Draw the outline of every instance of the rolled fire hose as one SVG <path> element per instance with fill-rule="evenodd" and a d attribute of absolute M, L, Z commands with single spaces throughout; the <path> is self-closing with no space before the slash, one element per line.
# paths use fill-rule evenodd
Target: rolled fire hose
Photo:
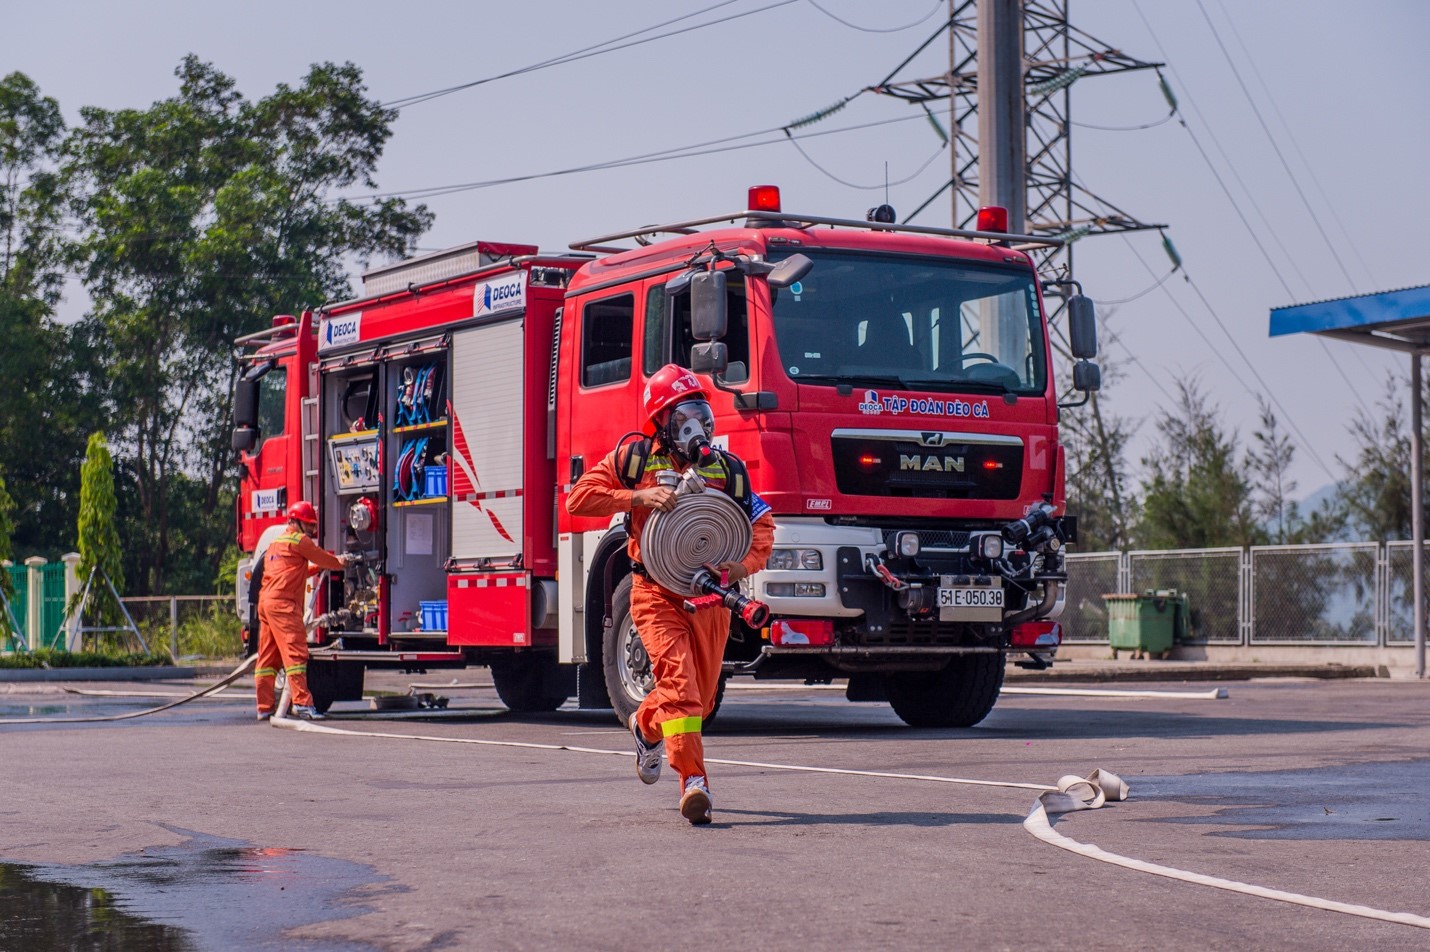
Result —
<path fill-rule="evenodd" d="M 687 596 L 704 595 L 704 590 L 697 587 L 696 576 L 708 566 L 741 559 L 748 553 L 753 538 L 750 520 L 739 505 L 725 493 L 706 488 L 702 479 L 691 469 L 673 487 L 677 495 L 676 507 L 669 512 L 655 511 L 645 524 L 641 539 L 642 561 L 652 578 L 670 591 Z M 662 485 L 670 485 L 673 474 L 662 473 Z"/>

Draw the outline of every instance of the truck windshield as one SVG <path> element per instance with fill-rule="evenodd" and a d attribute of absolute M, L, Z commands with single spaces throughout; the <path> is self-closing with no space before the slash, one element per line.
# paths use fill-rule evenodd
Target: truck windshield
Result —
<path fill-rule="evenodd" d="M 792 381 L 819 385 L 879 385 L 922 390 L 1038 394 L 1046 387 L 1044 336 L 1033 271 L 956 260 L 801 249 L 816 263 L 805 279 L 785 289 L 770 288 L 775 332 L 782 366 Z"/>

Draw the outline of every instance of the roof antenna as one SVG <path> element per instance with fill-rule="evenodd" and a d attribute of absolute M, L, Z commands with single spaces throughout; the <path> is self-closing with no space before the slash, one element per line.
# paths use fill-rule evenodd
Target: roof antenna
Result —
<path fill-rule="evenodd" d="M 889 187 L 888 176 L 888 164 L 887 159 L 884 163 L 885 181 L 885 203 L 868 210 L 866 217 L 868 221 L 885 224 L 893 224 L 897 218 L 896 212 L 888 202 L 888 191 Z"/>

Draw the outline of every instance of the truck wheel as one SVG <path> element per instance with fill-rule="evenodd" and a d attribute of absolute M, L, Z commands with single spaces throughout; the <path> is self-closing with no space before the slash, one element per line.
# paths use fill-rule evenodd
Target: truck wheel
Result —
<path fill-rule="evenodd" d="M 308 664 L 307 679 L 309 690 L 313 697 L 315 708 L 321 713 L 326 713 L 335 701 L 346 700 L 361 700 L 365 670 L 361 662 L 319 661 L 310 660 Z"/>
<path fill-rule="evenodd" d="M 651 663 L 631 616 L 630 603 L 634 577 L 628 574 L 617 585 L 612 595 L 611 625 L 604 630 L 602 659 L 605 681 L 613 712 L 623 726 L 654 685 Z"/>
<path fill-rule="evenodd" d="M 1005 659 L 1001 653 L 954 656 L 946 667 L 936 672 L 907 672 L 886 675 L 886 690 L 891 706 L 906 724 L 916 727 L 971 727 L 984 719 L 996 703 L 1004 677 Z"/>
<path fill-rule="evenodd" d="M 505 706 L 514 713 L 537 713 L 554 711 L 566 701 L 574 689 L 574 668 L 565 670 L 550 653 L 526 652 L 509 661 L 491 665 L 491 673 L 498 696 Z"/>
<path fill-rule="evenodd" d="M 627 575 L 617 586 L 612 596 L 612 625 L 604 632 L 603 651 L 603 670 L 613 712 L 622 725 L 627 725 L 631 716 L 655 684 L 650 660 L 631 617 L 630 604 L 633 576 Z M 727 677 L 719 680 L 714 706 L 709 716 L 703 719 L 703 727 L 708 728 L 714 721 L 724 696 Z"/>

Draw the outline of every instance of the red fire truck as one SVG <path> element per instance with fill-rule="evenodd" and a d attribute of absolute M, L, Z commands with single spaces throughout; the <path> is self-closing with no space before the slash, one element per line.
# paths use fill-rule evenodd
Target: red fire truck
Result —
<path fill-rule="evenodd" d="M 719 443 L 745 460 L 752 484 L 776 515 L 775 548 L 766 567 L 743 584 L 773 612 L 759 631 L 734 620 L 725 673 L 819 683 L 847 677 L 850 700 L 886 701 L 913 726 L 966 726 L 979 722 L 996 702 L 1007 661 L 1046 668 L 1058 647 L 1065 544 L 1075 539 L 1075 522 L 1064 509 L 1064 458 L 1043 291 L 1066 296 L 1075 390 L 1097 389 L 1096 334 L 1090 300 L 1039 278 L 1027 250 L 1051 240 L 1008 234 L 1002 209 L 984 209 L 975 232 L 898 225 L 880 208 L 863 221 L 784 213 L 775 187 L 760 186 L 741 212 L 602 236 L 550 255 L 528 245 L 477 242 L 368 271 L 362 297 L 275 320 L 271 329 L 240 339 L 234 444 L 243 470 L 237 522 L 240 547 L 251 554 L 281 525 L 284 506 L 303 498 L 319 507 L 321 544 L 363 559 L 315 585 L 310 681 L 319 706 L 361 697 L 364 669 L 488 665 L 502 701 L 515 711 L 553 710 L 575 694 L 582 706 L 611 706 L 623 720 L 650 687 L 650 665 L 630 616 L 624 523 L 568 516 L 565 498 L 583 471 L 640 428 L 644 380 L 667 362 L 691 367 L 710 382 Z"/>

